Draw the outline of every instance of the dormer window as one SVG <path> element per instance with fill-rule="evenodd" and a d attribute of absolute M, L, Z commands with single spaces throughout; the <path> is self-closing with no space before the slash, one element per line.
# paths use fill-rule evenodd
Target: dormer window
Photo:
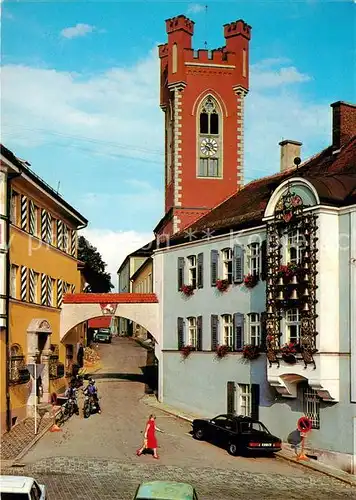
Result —
<path fill-rule="evenodd" d="M 199 153 L 198 177 L 221 177 L 222 171 L 221 146 L 221 114 L 220 109 L 215 99 L 211 96 L 207 96 L 204 100 L 199 108 L 198 135 L 198 143 L 197 145 Z"/>

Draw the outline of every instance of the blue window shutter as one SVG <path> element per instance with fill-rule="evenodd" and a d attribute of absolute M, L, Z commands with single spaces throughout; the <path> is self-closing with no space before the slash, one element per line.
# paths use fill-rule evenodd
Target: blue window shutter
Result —
<path fill-rule="evenodd" d="M 178 317 L 177 320 L 177 327 L 178 345 L 178 350 L 182 349 L 184 346 L 184 318 L 180 317 Z"/>
<path fill-rule="evenodd" d="M 178 290 L 179 292 L 184 284 L 184 269 L 185 261 L 184 257 L 178 257 Z"/>
<path fill-rule="evenodd" d="M 200 351 L 202 350 L 202 344 L 203 324 L 203 320 L 202 316 L 198 316 L 197 319 L 197 350 Z"/>
<path fill-rule="evenodd" d="M 244 345 L 244 315 L 241 313 L 235 313 L 234 316 L 234 347 L 235 351 L 237 351 L 242 350 L 242 349 Z"/>
<path fill-rule="evenodd" d="M 216 286 L 216 282 L 218 278 L 218 265 L 219 255 L 217 250 L 211 250 L 211 286 Z"/>
<path fill-rule="evenodd" d="M 244 251 L 242 246 L 238 245 L 234 245 L 233 254 L 233 281 L 238 284 L 243 282 L 244 278 Z"/>
<path fill-rule="evenodd" d="M 219 319 L 217 315 L 211 315 L 211 350 L 214 351 L 216 350 L 218 343 L 218 323 Z"/>
<path fill-rule="evenodd" d="M 261 244 L 260 250 L 261 266 L 261 277 L 260 275 L 261 280 L 266 280 L 267 278 L 267 244 L 266 240 L 263 240 Z"/>
<path fill-rule="evenodd" d="M 251 387 L 251 418 L 256 419 L 254 420 L 259 420 L 259 415 L 260 395 L 260 386 L 257 384 L 252 384 Z"/>
<path fill-rule="evenodd" d="M 203 267 L 204 255 L 203 253 L 199 253 L 197 257 L 197 287 L 199 288 L 203 288 L 204 278 L 204 271 Z"/>
<path fill-rule="evenodd" d="M 227 413 L 230 414 L 234 414 L 236 413 L 235 404 L 235 393 L 236 389 L 235 382 L 233 381 L 228 381 L 227 384 Z"/>
<path fill-rule="evenodd" d="M 267 341 L 267 314 L 266 312 L 262 312 L 260 315 L 260 319 L 261 337 L 261 341 L 260 346 L 263 351 L 266 351 L 267 347 L 266 343 Z"/>

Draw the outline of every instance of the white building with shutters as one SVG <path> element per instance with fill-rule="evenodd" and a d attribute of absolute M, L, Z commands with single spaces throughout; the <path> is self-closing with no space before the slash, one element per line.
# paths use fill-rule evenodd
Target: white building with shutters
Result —
<path fill-rule="evenodd" d="M 291 444 L 301 440 L 295 425 L 302 415 L 309 416 L 313 429 L 308 439 L 309 452 L 348 471 L 356 471 L 356 281 L 356 106 L 338 101 L 333 104 L 333 145 L 301 164 L 293 159 L 300 156 L 300 142 L 286 141 L 281 142 L 281 170 L 278 174 L 251 182 L 209 213 L 173 237 L 154 252 L 154 288 L 161 306 L 160 322 L 162 343 L 156 346 L 156 355 L 159 360 L 159 399 L 172 406 L 206 417 L 232 412 L 259 417 L 272 432 Z"/>
<path fill-rule="evenodd" d="M 242 351 L 245 345 L 259 346 L 265 336 L 264 316 L 265 306 L 265 279 L 263 265 L 263 255 L 265 232 L 263 226 L 206 239 L 188 242 L 157 251 L 154 256 L 156 284 L 162 307 L 163 344 L 160 359 L 160 392 L 162 399 L 168 403 L 199 414 L 213 414 L 228 411 L 253 415 L 258 418 L 258 410 L 266 381 L 266 364 L 263 355 L 251 363 L 243 355 Z M 243 280 L 249 275 L 253 275 L 258 283 L 252 288 L 247 288 Z M 219 348 L 225 345 L 229 347 L 228 355 L 219 359 Z M 185 360 L 182 350 L 187 345 L 193 350 Z M 193 295 L 185 295 L 181 290 L 185 287 L 194 289 Z M 218 291 L 221 283 L 228 287 L 226 291 Z M 164 276 L 164 281 L 159 283 L 159 276 Z"/>
<path fill-rule="evenodd" d="M 30 169 L 28 163 L 21 160 L 2 145 L 0 163 L 0 293 L 1 429 L 5 431 L 17 422 L 32 413 L 35 396 L 35 383 L 29 383 L 30 375 L 25 365 L 36 362 L 44 366 L 38 386 L 41 402 L 48 402 L 52 392 L 60 393 L 65 387 L 65 374 L 71 371 L 71 364 L 76 361 L 77 344 L 84 336 L 85 325 L 80 325 L 68 333 L 64 341 L 60 343 L 60 313 L 64 293 L 81 292 L 81 277 L 77 255 L 77 231 L 86 226 L 87 220 Z"/>

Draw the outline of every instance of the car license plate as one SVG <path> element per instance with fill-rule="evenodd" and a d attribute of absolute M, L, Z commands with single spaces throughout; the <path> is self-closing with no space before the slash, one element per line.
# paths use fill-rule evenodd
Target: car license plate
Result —
<path fill-rule="evenodd" d="M 273 445 L 270 443 L 262 443 L 261 445 L 264 447 L 270 447 Z"/>

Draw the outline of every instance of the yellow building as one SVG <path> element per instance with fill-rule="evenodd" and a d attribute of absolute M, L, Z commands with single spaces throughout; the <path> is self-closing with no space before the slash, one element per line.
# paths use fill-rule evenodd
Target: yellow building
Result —
<path fill-rule="evenodd" d="M 36 388 L 26 364 L 37 364 L 38 372 L 42 371 L 37 383 L 38 402 L 48 402 L 53 392 L 61 392 L 65 386 L 65 375 L 76 353 L 78 343 L 85 338 L 84 326 L 77 327 L 66 336 L 65 344 L 61 344 L 59 335 L 60 311 L 64 294 L 82 291 L 82 281 L 77 254 L 77 230 L 87 226 L 87 220 L 30 169 L 27 163 L 20 160 L 10 151 L 2 146 L 0 168 L 0 259 L 0 329 L 1 379 L 1 430 L 5 430 L 32 413 L 36 395 Z"/>
<path fill-rule="evenodd" d="M 153 293 L 153 261 L 152 257 L 148 257 L 141 265 L 131 277 L 132 293 Z M 148 333 L 146 329 L 137 323 L 133 323 L 133 335 L 143 338 L 147 338 Z"/>

